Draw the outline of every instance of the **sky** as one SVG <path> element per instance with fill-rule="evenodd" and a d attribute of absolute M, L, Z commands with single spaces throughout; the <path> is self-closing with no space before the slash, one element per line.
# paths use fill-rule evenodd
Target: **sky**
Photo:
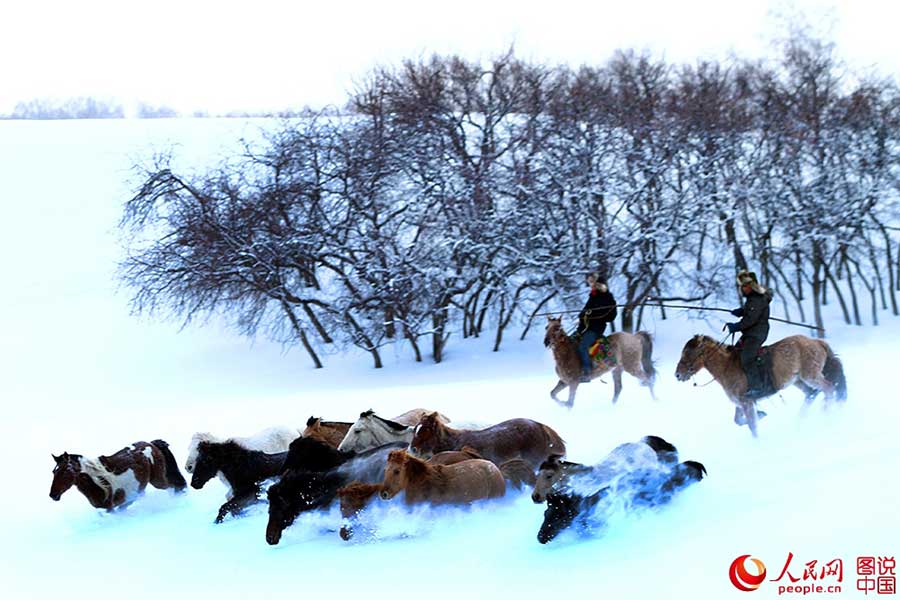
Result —
<path fill-rule="evenodd" d="M 782 28 L 779 15 L 800 15 L 837 42 L 839 54 L 861 69 L 876 66 L 883 74 L 900 74 L 900 41 L 894 29 L 900 15 L 900 4 L 871 0 L 836 1 L 818 0 L 753 0 L 610 1 L 456 0 L 446 3 L 399 0 L 329 2 L 196 0 L 156 0 L 152 3 L 100 0 L 24 2 L 0 1 L 0 113 L 11 111 L 17 101 L 35 98 L 83 96 L 111 97 L 130 105 L 139 100 L 172 106 L 182 111 L 264 110 L 342 104 L 354 86 L 374 66 L 437 53 L 457 53 L 472 59 L 487 59 L 514 46 L 519 56 L 547 63 L 601 63 L 619 48 L 647 49 L 675 62 L 725 56 L 730 52 L 753 57 L 766 55 Z"/>

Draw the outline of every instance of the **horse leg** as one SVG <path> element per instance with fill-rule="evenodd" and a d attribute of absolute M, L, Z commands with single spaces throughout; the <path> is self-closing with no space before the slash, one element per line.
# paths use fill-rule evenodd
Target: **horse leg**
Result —
<path fill-rule="evenodd" d="M 612 401 L 614 405 L 617 401 L 621 392 L 622 386 L 622 368 L 618 365 L 613 371 L 614 391 L 614 395 Z"/>
<path fill-rule="evenodd" d="M 255 486 L 250 489 L 237 493 L 228 501 L 220 507 L 215 523 L 222 523 L 225 517 L 229 512 L 236 518 L 242 510 L 258 501 L 259 487 Z"/>
<path fill-rule="evenodd" d="M 746 425 L 747 423 L 745 415 L 743 410 L 740 405 L 735 405 L 735 409 L 734 420 L 735 424 L 739 426 Z"/>
<path fill-rule="evenodd" d="M 574 401 L 577 388 L 579 384 L 577 381 L 569 385 L 569 395 L 568 400 L 565 404 L 566 407 L 570 409 L 574 406 Z"/>
<path fill-rule="evenodd" d="M 561 403 L 557 396 L 557 393 L 564 389 L 568 385 L 561 380 L 559 380 L 555 387 L 551 390 L 550 395 L 553 400 Z"/>
<path fill-rule="evenodd" d="M 744 402 L 744 412 L 747 420 L 747 424 L 753 437 L 758 437 L 757 429 L 758 419 L 757 410 L 754 401 Z"/>

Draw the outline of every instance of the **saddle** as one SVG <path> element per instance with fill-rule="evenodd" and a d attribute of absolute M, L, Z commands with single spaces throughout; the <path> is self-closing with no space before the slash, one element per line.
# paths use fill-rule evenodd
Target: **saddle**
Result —
<path fill-rule="evenodd" d="M 588 353 L 592 360 L 597 363 L 601 362 L 605 362 L 610 368 L 615 366 L 616 360 L 612 350 L 608 336 L 600 336 L 596 342 L 588 349 Z"/>

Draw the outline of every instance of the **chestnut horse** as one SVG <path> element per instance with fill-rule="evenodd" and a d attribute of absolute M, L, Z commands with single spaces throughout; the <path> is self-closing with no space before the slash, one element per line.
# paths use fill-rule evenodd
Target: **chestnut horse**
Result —
<path fill-rule="evenodd" d="M 310 417 L 307 422 L 306 427 L 302 432 L 302 436 L 320 441 L 327 444 L 335 449 L 339 447 L 353 423 L 347 422 L 339 422 L 325 421 L 317 417 Z"/>
<path fill-rule="evenodd" d="M 481 459 L 472 459 L 449 465 L 433 466 L 424 461 L 409 455 L 405 450 L 397 450 L 390 453 L 384 471 L 384 480 L 379 494 L 382 499 L 390 499 L 401 491 L 405 491 L 405 503 L 410 504 L 422 503 L 439 504 L 463 504 L 482 499 L 501 497 L 505 494 L 505 482 L 500 471 L 494 463 Z"/>
<path fill-rule="evenodd" d="M 775 391 L 779 391 L 791 385 L 797 386 L 806 393 L 806 405 L 812 402 L 818 390 L 824 391 L 826 403 L 836 396 L 839 401 L 847 400 L 847 385 L 842 364 L 826 342 L 795 334 L 765 347 L 771 355 L 772 369 L 772 383 Z M 753 436 L 757 436 L 758 415 L 755 400 L 743 400 L 747 387 L 747 380 L 740 362 L 740 354 L 737 347 L 724 345 L 709 337 L 697 334 L 685 344 L 675 374 L 678 381 L 686 381 L 704 367 L 722 387 L 730 400 L 736 405 L 735 423 L 748 425 Z"/>
<path fill-rule="evenodd" d="M 357 520 L 358 516 L 368 504 L 374 495 L 382 490 L 382 484 L 368 484 L 356 481 L 338 490 L 341 513 L 344 523 L 340 530 L 341 539 L 349 540 L 353 531 L 352 526 Z M 465 447 L 459 451 L 452 451 L 440 452 L 427 461 L 431 466 L 455 464 L 467 460 L 483 458 L 471 448 Z"/>
<path fill-rule="evenodd" d="M 608 336 L 610 351 L 610 364 L 603 360 L 595 361 L 590 378 L 594 380 L 612 370 L 614 386 L 613 403 L 617 402 L 622 388 L 622 371 L 627 372 L 639 380 L 642 385 L 648 386 L 652 398 L 656 400 L 653 387 L 656 373 L 652 360 L 652 339 L 648 332 L 640 331 L 635 334 L 624 332 L 614 333 Z M 563 330 L 561 318 L 549 317 L 545 333 L 544 345 L 552 349 L 559 381 L 550 393 L 552 399 L 570 408 L 574 405 L 575 394 L 580 383 L 582 371 L 581 361 L 575 341 Z M 564 403 L 557 398 L 557 393 L 569 386 L 568 400 Z"/>
<path fill-rule="evenodd" d="M 59 456 L 52 455 L 56 464 L 50 492 L 51 499 L 59 501 L 63 493 L 74 485 L 88 500 L 92 506 L 110 511 L 129 504 L 142 494 L 148 483 L 158 489 L 173 488 L 177 491 L 183 491 L 187 485 L 166 442 L 162 440 L 155 440 L 149 443 L 140 441 L 109 456 L 101 456 L 96 459 L 86 459 L 82 455 L 65 453 Z"/>
<path fill-rule="evenodd" d="M 511 419 L 481 430 L 456 430 L 445 425 L 439 420 L 437 412 L 424 417 L 415 430 L 415 434 L 410 444 L 410 450 L 418 456 L 427 457 L 442 451 L 460 449 L 464 446 L 469 446 L 497 466 L 513 459 L 522 459 L 532 471 L 551 455 L 565 455 L 565 444 L 561 437 L 549 426 L 527 419 Z"/>

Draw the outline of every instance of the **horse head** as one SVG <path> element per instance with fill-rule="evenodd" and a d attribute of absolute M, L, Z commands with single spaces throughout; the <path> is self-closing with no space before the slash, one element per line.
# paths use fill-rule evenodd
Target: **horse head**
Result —
<path fill-rule="evenodd" d="M 193 466 L 191 485 L 194 489 L 201 489 L 212 478 L 218 473 L 220 465 L 217 455 L 217 448 L 220 444 L 216 442 L 200 441 L 197 446 L 197 456 Z"/>
<path fill-rule="evenodd" d="M 62 495 L 74 484 L 79 473 L 81 472 L 80 455 L 64 452 L 61 456 L 56 456 L 51 454 L 56 464 L 53 470 L 53 479 L 50 492 L 50 498 L 55 501 L 59 501 Z"/>
<path fill-rule="evenodd" d="M 545 544 L 556 537 L 562 530 L 570 526 L 581 511 L 580 497 L 573 494 L 552 493 L 547 496 L 547 507 L 544 514 L 544 519 L 540 528 L 537 538 L 541 544 Z"/>
<path fill-rule="evenodd" d="M 549 456 L 547 460 L 540 465 L 532 495 L 533 502 L 538 503 L 543 503 L 556 484 L 563 477 L 563 466 L 561 462 L 562 455 L 558 455 L 554 454 Z"/>
<path fill-rule="evenodd" d="M 698 334 L 689 340 L 684 346 L 675 374 L 678 381 L 686 381 L 696 374 L 700 369 L 704 367 L 704 357 L 707 345 L 705 337 Z"/>
<path fill-rule="evenodd" d="M 338 451 L 348 451 L 359 452 L 382 444 L 376 431 L 379 427 L 378 418 L 371 409 L 361 413 L 357 421 L 351 425 L 343 439 L 338 446 Z"/>
<path fill-rule="evenodd" d="M 392 498 L 406 487 L 407 480 L 406 473 L 406 468 L 411 458 L 405 450 L 393 450 L 388 456 L 385 467 L 384 476 L 379 496 L 385 500 Z"/>
<path fill-rule="evenodd" d="M 555 318 L 551 316 L 548 316 L 548 321 L 545 330 L 545 335 L 544 342 L 545 347 L 550 347 L 558 336 L 560 332 L 564 333 L 562 327 L 562 318 L 560 317 Z"/>
<path fill-rule="evenodd" d="M 300 511 L 300 494 L 291 486 L 293 472 L 289 472 L 283 476 L 281 480 L 269 487 L 267 493 L 269 514 L 266 531 L 266 540 L 269 545 L 277 545 L 281 538 L 283 531 L 293 523 Z"/>
<path fill-rule="evenodd" d="M 439 417 L 439 413 L 435 412 L 424 416 L 420 422 L 415 428 L 414 435 L 409 447 L 411 452 L 422 459 L 426 459 L 438 451 L 445 437 L 445 428 L 441 422 Z"/>

